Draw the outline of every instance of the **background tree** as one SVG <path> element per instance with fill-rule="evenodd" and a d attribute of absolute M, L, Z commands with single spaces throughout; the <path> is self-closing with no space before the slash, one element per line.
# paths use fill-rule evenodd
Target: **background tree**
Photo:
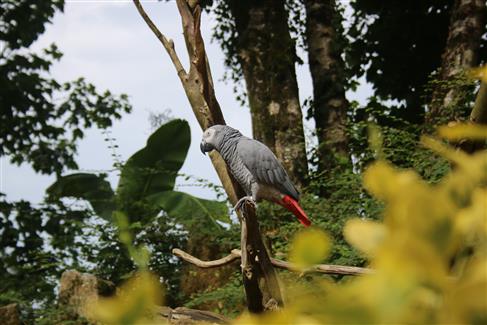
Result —
<path fill-rule="evenodd" d="M 230 0 L 219 3 L 216 9 L 220 23 L 215 36 L 221 41 L 222 47 L 227 56 L 227 64 L 231 69 L 235 69 L 235 79 L 244 76 L 252 120 L 253 136 L 268 146 L 283 163 L 293 180 L 298 186 L 302 185 L 307 174 L 307 162 L 302 120 L 302 116 L 295 70 L 296 56 L 295 43 L 290 34 L 288 23 L 288 14 L 283 1 L 238 1 Z"/>
<path fill-rule="evenodd" d="M 318 143 L 318 168 L 322 173 L 336 166 L 337 161 L 349 160 L 347 129 L 347 112 L 350 105 L 345 97 L 345 68 L 342 56 L 344 49 L 344 45 L 341 11 L 334 0 L 326 1 L 304 0 L 306 11 L 306 28 L 305 35 L 308 54 L 308 59 L 313 85 L 313 100 L 310 111 L 315 121 Z"/>
<path fill-rule="evenodd" d="M 463 88 L 453 81 L 462 77 L 466 70 L 475 67 L 481 62 L 481 57 L 484 61 L 486 56 L 480 56 L 487 53 L 485 38 L 483 42 L 483 50 L 481 49 L 482 37 L 485 32 L 485 28 L 487 21 L 487 6 L 486 2 L 481 0 L 473 1 L 469 1 L 455 0 L 451 9 L 447 41 L 442 55 L 440 68 L 437 77 L 441 82 L 433 91 L 432 98 L 428 110 L 428 122 L 433 123 L 442 123 L 452 120 L 459 120 L 464 119 L 470 112 L 470 110 L 464 111 L 460 110 L 464 95 Z"/>

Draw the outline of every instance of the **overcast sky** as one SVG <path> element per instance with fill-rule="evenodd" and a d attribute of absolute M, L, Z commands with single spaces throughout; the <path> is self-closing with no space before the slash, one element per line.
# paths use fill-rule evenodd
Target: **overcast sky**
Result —
<path fill-rule="evenodd" d="M 191 125 L 192 141 L 182 172 L 218 183 L 218 179 L 208 157 L 201 154 L 199 147 L 201 132 L 170 59 L 159 42 L 142 20 L 131 1 L 67 0 L 64 13 L 57 13 L 46 31 L 34 45 L 32 49 L 39 50 L 55 42 L 64 55 L 60 62 L 55 64 L 52 70 L 53 76 L 63 82 L 82 76 L 97 86 L 100 91 L 108 89 L 114 93 L 127 93 L 134 110 L 113 124 L 111 132 L 119 147 L 118 152 L 124 160 L 144 146 L 151 131 L 148 117 L 151 112 L 158 113 L 170 108 L 173 117 L 185 119 Z M 247 136 L 251 136 L 251 129 L 249 109 L 238 104 L 232 91 L 233 84 L 221 81 L 224 71 L 222 51 L 216 42 L 210 42 L 215 19 L 204 12 L 201 27 L 215 83 L 216 94 L 228 125 L 238 129 Z M 0 163 L 0 192 L 7 193 L 7 199 L 12 201 L 22 199 L 38 202 L 42 200 L 46 188 L 54 181 L 54 177 L 36 174 L 28 165 L 16 166 L 10 164 L 3 156 Z M 175 2 L 142 1 L 146 11 L 164 34 L 173 40 L 183 63 L 187 62 L 180 20 Z M 112 168 L 113 159 L 100 130 L 90 129 L 79 145 L 77 161 L 81 171 L 108 170 Z M 297 71 L 301 102 L 313 93 L 308 64 L 297 66 Z M 181 186 L 180 190 L 208 198 L 215 197 L 210 191 L 195 187 Z M 348 94 L 349 98 L 363 100 L 368 92 L 365 86 L 356 94 Z M 108 176 L 114 188 L 118 178 L 113 172 Z M 306 128 L 313 128 L 312 122 L 305 122 Z M 306 61 L 306 55 L 300 55 Z"/>

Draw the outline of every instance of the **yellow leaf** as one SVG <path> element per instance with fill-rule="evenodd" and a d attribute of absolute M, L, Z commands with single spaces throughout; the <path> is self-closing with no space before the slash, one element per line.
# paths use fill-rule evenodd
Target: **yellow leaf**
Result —
<path fill-rule="evenodd" d="M 106 298 L 101 298 L 92 306 L 86 306 L 89 320 L 97 321 L 106 324 L 127 324 L 142 324 L 150 321 L 150 324 L 159 324 L 158 320 L 151 319 L 153 315 L 152 311 L 155 306 L 161 304 L 162 297 L 162 293 L 158 279 L 149 272 L 141 272 L 130 279 L 123 285 L 114 297 Z"/>
<path fill-rule="evenodd" d="M 475 79 L 479 79 L 483 82 L 487 83 L 487 65 L 485 65 L 483 66 L 471 69 L 469 72 L 470 77 Z"/>
<path fill-rule="evenodd" d="M 472 204 L 467 208 L 460 211 L 455 218 L 457 230 L 463 235 L 468 238 L 480 238 L 486 241 L 487 233 L 487 190 L 483 189 L 478 189 L 472 193 Z"/>
<path fill-rule="evenodd" d="M 387 230 L 383 224 L 376 222 L 368 220 L 352 219 L 347 222 L 344 229 L 344 235 L 347 241 L 352 245 L 364 253 L 370 256 L 373 256 L 377 249 L 383 241 L 387 233 Z"/>
<path fill-rule="evenodd" d="M 312 228 L 300 232 L 295 237 L 292 244 L 292 247 L 289 258 L 292 263 L 295 263 L 298 268 L 305 269 L 313 265 L 321 262 L 325 259 L 329 252 L 330 246 L 330 241 L 326 233 L 316 228 Z"/>
<path fill-rule="evenodd" d="M 449 140 L 454 140 L 471 139 L 478 140 L 487 139 L 487 127 L 482 125 L 477 124 L 459 123 L 453 123 L 438 127 L 438 135 Z"/>
<path fill-rule="evenodd" d="M 370 148 L 373 150 L 379 160 L 383 158 L 383 153 L 382 149 L 383 145 L 383 138 L 379 128 L 374 124 L 370 124 L 368 127 L 368 139 Z"/>
<path fill-rule="evenodd" d="M 385 200 L 394 190 L 395 185 L 394 180 L 396 171 L 387 163 L 383 161 L 378 161 L 367 168 L 364 174 L 364 185 L 367 189 L 372 194 L 380 199 Z"/>
<path fill-rule="evenodd" d="M 430 137 L 422 136 L 421 141 L 422 145 L 431 150 L 462 167 L 468 166 L 469 162 L 468 155 L 463 152 L 457 150 L 442 143 L 441 142 Z"/>

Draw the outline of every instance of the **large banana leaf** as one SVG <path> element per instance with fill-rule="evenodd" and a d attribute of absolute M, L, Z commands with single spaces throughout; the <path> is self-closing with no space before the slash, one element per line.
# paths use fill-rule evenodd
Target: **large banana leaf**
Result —
<path fill-rule="evenodd" d="M 53 197 L 73 197 L 88 200 L 97 214 L 106 219 L 111 221 L 111 214 L 116 208 L 130 214 L 132 221 L 147 221 L 162 209 L 169 215 L 189 228 L 197 226 L 203 222 L 221 229 L 221 226 L 215 221 L 229 222 L 228 211 L 225 203 L 197 198 L 189 194 L 173 191 L 176 177 L 179 170 L 183 165 L 190 143 L 190 131 L 188 123 L 182 120 L 173 120 L 163 125 L 150 136 L 145 147 L 131 156 L 123 167 L 117 191 L 116 199 L 108 182 L 104 180 L 104 176 L 98 176 L 93 174 L 81 173 L 64 176 L 60 178 L 48 188 L 47 193 Z"/>
<path fill-rule="evenodd" d="M 112 212 L 115 210 L 114 194 L 108 181 L 104 180 L 106 175 L 100 175 L 85 173 L 75 173 L 58 178 L 46 191 L 51 198 L 72 197 L 87 200 L 91 205 L 96 213 L 101 217 L 110 221 Z"/>
<path fill-rule="evenodd" d="M 150 203 L 158 206 L 170 216 L 175 218 L 190 229 L 193 228 L 199 224 L 202 225 L 203 223 L 212 225 L 221 230 L 221 226 L 215 221 L 219 221 L 229 223 L 230 221 L 226 204 L 222 202 L 198 198 L 186 193 L 175 191 L 166 191 L 150 195 L 147 199 Z"/>
<path fill-rule="evenodd" d="M 179 170 L 183 164 L 190 145 L 190 129 L 188 123 L 183 120 L 175 119 L 163 125 L 150 136 L 145 147 L 131 156 L 123 167 L 117 193 L 122 202 L 133 201 L 137 201 L 153 194 L 173 189 L 176 177 Z"/>

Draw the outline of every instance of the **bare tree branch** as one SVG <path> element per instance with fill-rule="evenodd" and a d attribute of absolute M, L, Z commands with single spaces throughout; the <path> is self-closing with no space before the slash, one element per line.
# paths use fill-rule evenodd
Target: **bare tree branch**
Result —
<path fill-rule="evenodd" d="M 303 274 L 312 273 L 334 274 L 339 275 L 357 275 L 372 274 L 373 270 L 369 268 L 355 267 L 351 266 L 333 265 L 321 264 L 315 265 L 305 270 L 304 272 L 294 265 L 292 263 L 273 258 L 271 258 L 272 265 L 279 268 L 295 272 L 305 273 Z M 241 258 L 242 252 L 237 249 L 233 249 L 230 254 L 223 258 L 212 261 L 203 261 L 179 249 L 173 249 L 173 254 L 192 264 L 202 268 L 210 268 L 223 266 Z"/>
<path fill-rule="evenodd" d="M 180 61 L 180 60 L 175 51 L 173 42 L 171 39 L 167 39 L 159 30 L 147 14 L 141 5 L 139 0 L 133 0 L 134 3 L 139 13 L 146 23 L 163 45 L 170 57 L 176 69 L 178 76 L 182 79 L 186 77 L 186 72 Z"/>
<path fill-rule="evenodd" d="M 216 260 L 210 261 L 203 261 L 189 254 L 178 248 L 174 248 L 172 251 L 173 254 L 190 263 L 195 265 L 200 268 L 211 268 L 223 266 L 231 263 L 236 260 L 241 258 L 241 253 L 238 249 L 238 254 L 233 252 L 225 257 Z"/>
<path fill-rule="evenodd" d="M 148 26 L 162 44 L 169 55 L 176 69 L 181 82 L 194 114 L 203 130 L 215 124 L 226 124 L 215 96 L 211 74 L 202 39 L 199 29 L 199 23 L 201 10 L 197 3 L 194 9 L 190 8 L 185 0 L 178 0 L 177 5 L 182 18 L 183 30 L 190 60 L 189 65 L 189 72 L 185 71 L 175 51 L 173 42 L 165 37 L 158 29 L 144 10 L 139 0 L 133 0 L 134 3 L 139 13 Z M 239 198 L 245 195 L 241 188 L 230 175 L 225 164 L 219 154 L 212 151 L 209 155 L 231 203 L 235 205 Z M 199 62 L 205 62 L 204 70 Z M 195 13 L 197 20 L 193 16 L 193 11 Z"/>

